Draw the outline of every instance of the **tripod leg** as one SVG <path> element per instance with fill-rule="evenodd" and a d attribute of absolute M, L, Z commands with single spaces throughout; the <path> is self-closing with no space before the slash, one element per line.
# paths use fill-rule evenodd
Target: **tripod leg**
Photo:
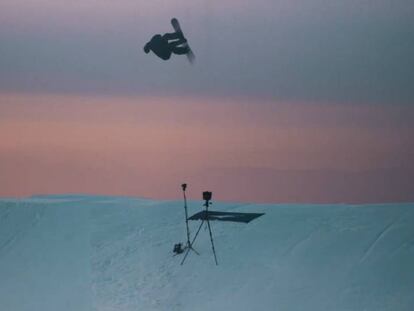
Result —
<path fill-rule="evenodd" d="M 183 264 L 190 250 L 190 248 L 187 248 L 186 254 L 185 255 L 180 265 L 184 265 Z"/>
<path fill-rule="evenodd" d="M 190 234 L 188 222 L 188 216 L 187 205 L 187 201 L 185 191 L 185 186 L 183 189 L 184 202 L 185 216 L 186 227 L 187 237 L 187 246 L 189 247 L 191 246 L 190 241 Z"/>
<path fill-rule="evenodd" d="M 187 257 L 190 250 L 191 249 L 192 249 L 198 254 L 192 247 L 192 246 L 196 239 L 204 222 L 204 220 L 203 220 L 200 225 L 195 236 L 194 236 L 193 240 L 190 245 L 187 249 L 187 251 L 181 263 L 182 266 L 186 258 Z"/>
<path fill-rule="evenodd" d="M 213 253 L 214 255 L 216 265 L 218 265 L 217 258 L 216 259 L 216 254 L 214 245 L 212 233 L 210 224 L 208 218 L 207 221 L 210 237 L 211 242 L 212 246 Z"/>
<path fill-rule="evenodd" d="M 189 249 L 190 249 L 196 253 L 197 255 L 201 255 L 192 247 L 191 242 L 188 242 L 186 246 L 185 245 L 184 250 Z"/>
<path fill-rule="evenodd" d="M 190 245 L 192 246 L 194 243 L 201 229 L 204 222 L 204 221 L 203 219 L 192 241 Z"/>
<path fill-rule="evenodd" d="M 197 255 L 200 255 L 192 246 L 190 247 L 192 251 L 193 250 Z"/>

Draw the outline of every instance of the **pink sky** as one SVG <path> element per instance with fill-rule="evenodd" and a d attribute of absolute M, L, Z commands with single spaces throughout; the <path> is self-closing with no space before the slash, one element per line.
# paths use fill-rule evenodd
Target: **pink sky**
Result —
<path fill-rule="evenodd" d="M 407 38 L 412 37 L 414 2 L 382 0 L 373 1 L 239 0 L 109 1 L 1 0 L 0 9 L 0 196 L 22 196 L 53 193 L 83 193 L 145 196 L 159 199 L 181 198 L 180 184 L 187 181 L 190 197 L 200 199 L 202 190 L 211 190 L 216 200 L 266 202 L 389 202 L 414 201 L 414 163 L 414 105 L 413 77 L 414 47 Z M 195 65 L 190 65 L 185 56 L 175 55 L 167 62 L 142 51 L 143 47 L 154 34 L 174 31 L 169 20 L 177 17 L 196 57 Z"/>
<path fill-rule="evenodd" d="M 142 97 L 18 94 L 2 93 L 0 100 L 0 196 L 22 196 L 52 193 L 86 193 L 143 196 L 161 199 L 180 198 L 180 183 L 188 182 L 190 197 L 200 199 L 202 190 L 212 190 L 216 199 L 239 201 L 270 202 L 340 202 L 405 201 L 414 199 L 406 183 L 413 178 L 413 127 L 407 121 L 413 114 L 413 109 L 406 107 L 398 111 L 388 106 L 279 102 L 263 99 L 236 98 Z"/>

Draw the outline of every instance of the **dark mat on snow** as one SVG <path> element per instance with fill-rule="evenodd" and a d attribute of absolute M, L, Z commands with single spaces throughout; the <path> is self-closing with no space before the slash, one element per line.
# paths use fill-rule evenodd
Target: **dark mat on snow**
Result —
<path fill-rule="evenodd" d="M 206 211 L 202 211 L 195 214 L 188 218 L 190 220 L 213 220 L 224 221 L 237 222 L 248 223 L 253 220 L 265 214 L 263 213 L 242 213 L 232 212 Z"/>

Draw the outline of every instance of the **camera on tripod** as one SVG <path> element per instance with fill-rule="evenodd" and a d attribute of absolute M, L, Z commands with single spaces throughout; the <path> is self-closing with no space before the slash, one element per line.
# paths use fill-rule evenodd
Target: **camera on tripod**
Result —
<path fill-rule="evenodd" d="M 203 200 L 208 201 L 210 201 L 212 197 L 212 192 L 206 191 L 204 192 L 203 193 Z"/>
<path fill-rule="evenodd" d="M 203 200 L 205 200 L 205 202 L 204 206 L 208 207 L 212 198 L 212 192 L 208 191 L 204 191 L 203 194 Z"/>

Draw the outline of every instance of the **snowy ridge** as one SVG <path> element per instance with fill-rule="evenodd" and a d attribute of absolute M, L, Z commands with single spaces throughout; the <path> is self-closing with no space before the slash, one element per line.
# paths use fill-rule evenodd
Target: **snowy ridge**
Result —
<path fill-rule="evenodd" d="M 207 230 L 202 229 L 194 247 L 201 255 L 190 254 L 184 266 L 180 266 L 182 255 L 174 257 L 172 251 L 174 243 L 185 241 L 184 209 L 182 201 L 157 201 L 133 198 L 76 196 L 40 196 L 21 200 L 6 199 L 0 200 L 0 310 L 9 310 L 239 310 L 411 310 L 414 303 L 414 213 L 414 204 L 338 205 L 269 205 L 214 203 L 214 210 L 225 211 L 266 213 L 248 224 L 213 221 L 212 225 L 219 266 L 215 266 Z M 201 202 L 189 202 L 189 215 L 201 210 Z M 199 223 L 190 222 L 193 235 Z"/>

